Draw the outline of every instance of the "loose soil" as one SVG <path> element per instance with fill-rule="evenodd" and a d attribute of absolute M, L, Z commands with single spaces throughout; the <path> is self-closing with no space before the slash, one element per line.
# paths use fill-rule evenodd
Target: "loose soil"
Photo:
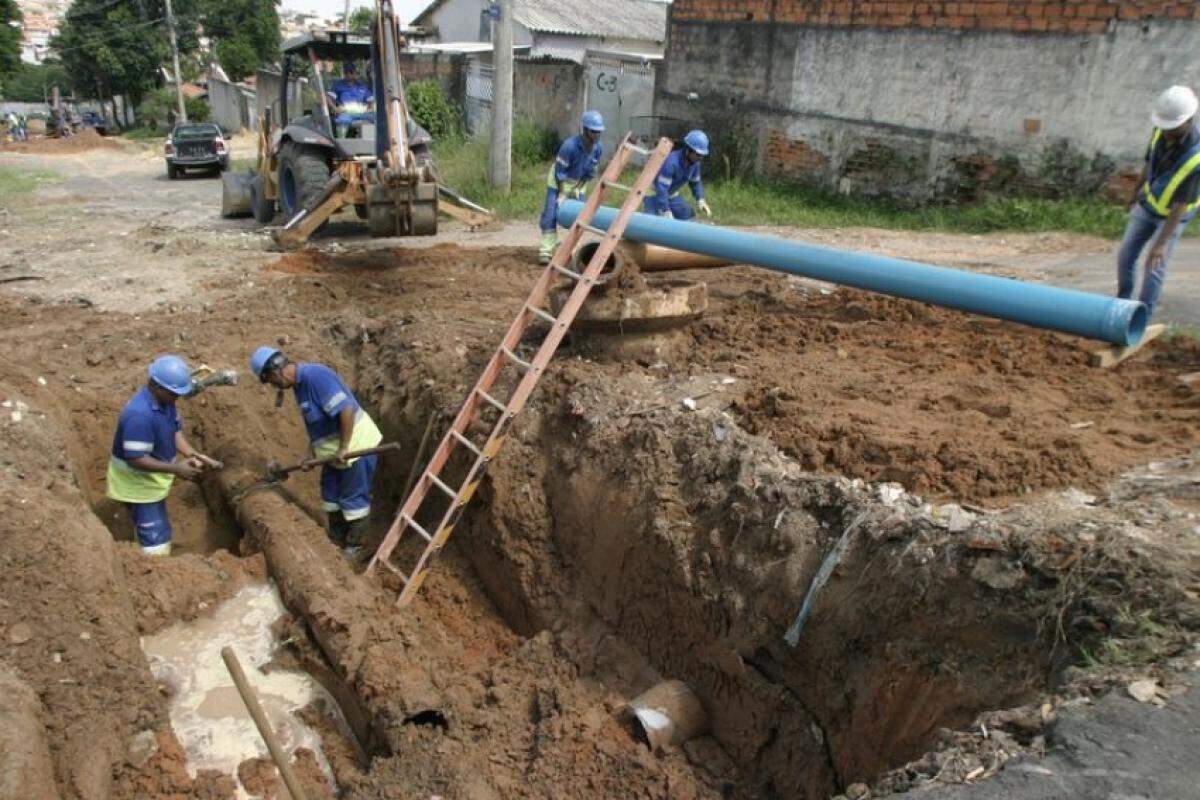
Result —
<path fill-rule="evenodd" d="M 361 577 L 323 536 L 314 474 L 235 500 L 270 460 L 293 461 L 305 447 L 298 415 L 252 379 L 181 403 L 186 435 L 230 464 L 224 475 L 176 487 L 169 503 L 184 555 L 162 562 L 140 559 L 121 512 L 104 497 L 103 475 L 114 419 L 155 353 L 172 351 L 212 366 L 241 368 L 257 344 L 276 342 L 295 358 L 334 365 L 401 451 L 381 460 L 372 536 L 383 536 L 428 418 L 442 431 L 537 275 L 531 248 L 329 248 L 281 257 L 234 245 L 236 229 L 163 226 L 106 246 L 131 258 L 113 269 L 177 269 L 160 304 L 113 286 L 96 305 L 70 302 L 82 285 L 0 293 L 0 508 L 13 530 L 0 543 L 7 588 L 0 606 L 0 660 L 38 699 L 21 717 L 43 719 L 56 788 L 63 797 L 228 798 L 230 776 L 189 776 L 137 637 L 199 613 L 267 570 L 298 619 L 279 658 L 307 666 L 361 725 L 356 743 L 329 728 L 325 747 L 344 797 L 643 797 L 826 798 L 863 781 L 883 792 L 971 778 L 1017 754 L 1037 753 L 1059 706 L 1146 673 L 1171 686 L 1199 626 L 1194 445 L 1195 397 L 1175 379 L 1200 357 L 1187 341 L 1155 342 L 1137 360 L 1105 373 L 1085 367 L 1090 344 L 1051 334 L 737 268 L 684 276 L 709 282 L 711 310 L 676 344 L 630 362 L 595 353 L 573 339 L 555 360 L 413 607 L 395 611 L 396 580 Z M 620 713 L 630 698 L 668 677 L 687 681 L 709 711 L 710 733 L 666 752 L 650 752 Z M 784 639 L 829 553 L 842 553 L 791 647 Z M 269 793 L 272 773 L 257 762 L 241 767 Z M 1001 733 L 982 747 L 970 732 L 981 719 Z M 165 252 L 187 238 L 201 247 Z"/>
<path fill-rule="evenodd" d="M 0 143 L 0 152 L 11 152 L 50 155 L 61 155 L 86 152 L 100 148 L 113 149 L 121 149 L 123 146 L 121 142 L 103 137 L 91 128 L 85 128 L 80 132 L 68 138 L 35 137 L 24 142 L 16 142 Z"/>

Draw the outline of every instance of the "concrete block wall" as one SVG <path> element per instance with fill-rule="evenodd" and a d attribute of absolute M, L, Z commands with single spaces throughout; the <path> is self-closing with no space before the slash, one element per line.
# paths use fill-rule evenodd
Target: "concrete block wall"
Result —
<path fill-rule="evenodd" d="M 989 192 L 1080 193 L 1110 185 L 1119 192 L 1137 166 L 1150 133 L 1148 110 L 1158 92 L 1176 81 L 1200 87 L 1200 2 L 1176 0 L 908 2 L 871 0 L 676 0 L 671 12 L 666 59 L 660 70 L 654 112 L 706 127 L 736 168 L 858 193 L 891 195 L 920 200 L 938 197 L 970 197 Z"/>

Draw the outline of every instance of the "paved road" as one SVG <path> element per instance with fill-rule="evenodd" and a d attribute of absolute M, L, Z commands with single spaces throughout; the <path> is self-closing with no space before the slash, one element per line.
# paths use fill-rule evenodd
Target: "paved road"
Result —
<path fill-rule="evenodd" d="M 1137 702 L 1120 691 L 1109 694 L 1094 705 L 1067 709 L 1051 731 L 1048 754 L 1042 760 L 1022 759 L 1009 762 L 993 779 L 969 786 L 939 788 L 919 795 L 924 800 L 1200 800 L 1200 689 L 1193 687 L 1186 694 L 1171 699 L 1165 709 Z"/>

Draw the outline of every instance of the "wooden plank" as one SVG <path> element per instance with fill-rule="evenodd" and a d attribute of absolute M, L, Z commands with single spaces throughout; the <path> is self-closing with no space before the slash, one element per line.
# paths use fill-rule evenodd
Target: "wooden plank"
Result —
<path fill-rule="evenodd" d="M 464 223 L 472 230 L 493 222 L 493 218 L 452 204 L 443 199 L 438 204 L 438 212 Z"/>
<path fill-rule="evenodd" d="M 1136 354 L 1146 345 L 1163 334 L 1166 328 L 1164 324 L 1153 324 L 1148 326 L 1140 340 L 1133 345 L 1125 347 L 1114 346 L 1103 350 L 1095 351 L 1091 354 L 1090 366 L 1100 368 L 1110 368 L 1119 364 Z"/>

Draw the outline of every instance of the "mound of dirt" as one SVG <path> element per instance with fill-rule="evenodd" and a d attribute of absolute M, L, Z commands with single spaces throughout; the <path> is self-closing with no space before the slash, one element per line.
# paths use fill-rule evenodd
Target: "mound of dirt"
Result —
<path fill-rule="evenodd" d="M 41 137 L 31 139 L 25 142 L 16 142 L 0 145 L 0 151 L 17 152 L 48 155 L 80 153 L 99 148 L 121 149 L 121 144 L 115 140 L 103 138 L 93 128 L 86 128 L 82 131 L 66 139 Z"/>
<path fill-rule="evenodd" d="M 914 492 L 979 501 L 1009 498 L 1040 489 L 1070 486 L 1095 489 L 1126 468 L 1165 455 L 1180 455 L 1197 446 L 1200 398 L 1176 380 L 1175 367 L 1200 363 L 1200 348 L 1186 341 L 1155 342 L 1142 357 L 1109 371 L 1089 367 L 1088 354 L 1103 345 L 898 299 L 845 290 L 825 295 L 772 285 L 766 291 L 744 292 L 731 274 L 716 277 L 709 294 L 715 308 L 693 328 L 699 363 L 724 366 L 750 383 L 733 407 L 737 418 L 749 431 L 767 435 L 809 471 L 895 482 Z"/>

